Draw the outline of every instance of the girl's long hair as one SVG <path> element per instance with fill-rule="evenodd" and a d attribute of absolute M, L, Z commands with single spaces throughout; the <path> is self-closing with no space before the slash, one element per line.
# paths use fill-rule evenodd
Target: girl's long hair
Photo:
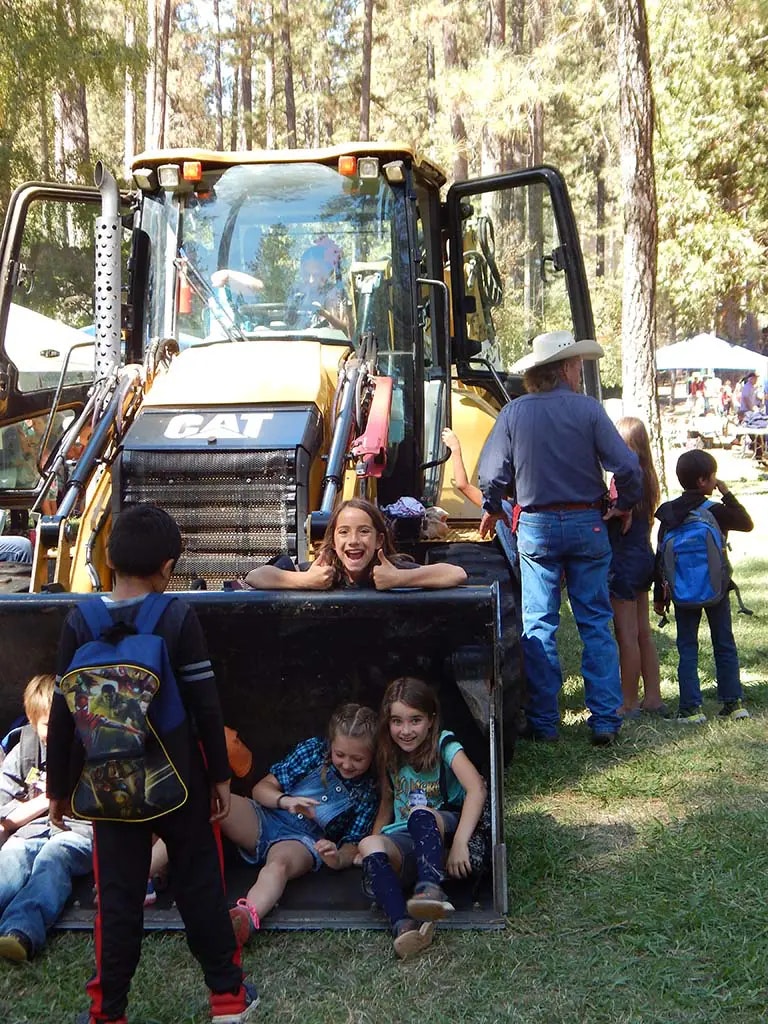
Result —
<path fill-rule="evenodd" d="M 643 477 L 643 497 L 636 507 L 639 514 L 645 517 L 649 523 L 653 525 L 654 513 L 659 504 L 660 498 L 660 490 L 658 478 L 653 462 L 649 438 L 645 425 L 640 419 L 631 416 L 620 419 L 615 426 L 629 448 L 637 454 Z"/>
<path fill-rule="evenodd" d="M 392 776 L 407 762 L 416 772 L 431 771 L 437 763 L 439 752 L 440 720 L 439 702 L 434 689 L 422 680 L 414 677 L 399 677 L 390 683 L 385 692 L 379 714 L 378 763 L 381 775 Z M 430 728 L 421 746 L 410 755 L 406 755 L 391 737 L 390 730 L 391 707 L 396 702 L 400 702 L 432 718 Z"/>
<path fill-rule="evenodd" d="M 324 553 L 327 557 L 327 563 L 333 567 L 335 574 L 334 584 L 338 584 L 344 579 L 344 572 L 334 547 L 334 536 L 339 517 L 343 511 L 349 508 L 353 508 L 363 511 L 370 519 L 376 533 L 383 535 L 382 551 L 386 557 L 390 558 L 397 555 L 396 549 L 389 524 L 381 510 L 374 503 L 360 498 L 353 498 L 344 501 L 338 505 L 331 515 L 318 552 L 318 557 Z M 370 570 L 372 562 L 366 568 Z"/>
<path fill-rule="evenodd" d="M 372 708 L 354 703 L 344 703 L 337 707 L 330 718 L 327 732 L 328 744 L 328 750 L 321 776 L 324 786 L 326 782 L 326 773 L 331 764 L 331 748 L 338 737 L 344 737 L 362 740 L 370 747 L 371 753 L 375 755 L 378 723 L 376 714 Z"/>

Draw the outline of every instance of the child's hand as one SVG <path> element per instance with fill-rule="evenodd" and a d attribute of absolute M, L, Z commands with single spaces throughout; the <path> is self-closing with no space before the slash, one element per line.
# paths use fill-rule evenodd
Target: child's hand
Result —
<path fill-rule="evenodd" d="M 215 783 L 211 786 L 211 814 L 209 820 L 212 824 L 222 820 L 229 814 L 231 801 L 230 788 L 230 782 L 228 781 Z"/>
<path fill-rule="evenodd" d="M 280 809 L 295 815 L 301 814 L 313 820 L 315 816 L 314 809 L 319 803 L 317 799 L 309 797 L 284 795 L 286 796 L 280 801 Z"/>
<path fill-rule="evenodd" d="M 444 428 L 441 435 L 442 440 L 452 453 L 456 451 L 461 451 L 461 445 L 458 437 L 451 428 Z"/>
<path fill-rule="evenodd" d="M 374 564 L 372 575 L 376 590 L 387 590 L 403 585 L 402 574 L 402 570 L 397 569 L 393 563 L 388 560 L 381 549 L 377 549 L 378 564 Z"/>
<path fill-rule="evenodd" d="M 715 481 L 715 486 L 723 496 L 729 493 L 729 489 L 726 483 L 717 478 Z"/>
<path fill-rule="evenodd" d="M 610 508 L 602 517 L 605 522 L 613 518 L 619 518 L 621 521 L 621 531 L 622 535 L 627 533 L 631 526 L 632 522 L 632 509 L 621 510 L 614 506 Z"/>
<path fill-rule="evenodd" d="M 68 798 L 62 799 L 50 799 L 49 804 L 49 821 L 51 825 L 62 830 L 69 830 L 69 826 L 65 825 L 64 818 L 71 815 L 71 804 Z"/>
<path fill-rule="evenodd" d="M 325 839 L 321 839 L 315 842 L 315 849 L 318 854 L 325 865 L 330 868 L 336 870 L 341 868 L 340 852 L 336 845 L 331 840 Z"/>
<path fill-rule="evenodd" d="M 447 873 L 452 877 L 457 878 L 467 878 L 471 873 L 471 867 L 467 843 L 455 838 L 448 855 L 446 866 Z"/>
<path fill-rule="evenodd" d="M 653 607 L 656 615 L 663 616 L 665 613 L 665 606 L 663 601 L 654 601 Z"/>
<path fill-rule="evenodd" d="M 323 550 L 312 563 L 307 571 L 302 574 L 302 586 L 306 586 L 307 589 L 324 590 L 330 589 L 333 585 L 335 573 L 333 567 L 329 564 L 330 560 L 330 554 Z"/>

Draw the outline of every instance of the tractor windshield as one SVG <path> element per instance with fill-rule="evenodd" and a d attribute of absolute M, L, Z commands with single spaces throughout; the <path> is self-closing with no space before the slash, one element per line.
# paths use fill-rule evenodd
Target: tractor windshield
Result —
<path fill-rule="evenodd" d="M 153 303 L 155 323 L 147 326 L 155 337 L 173 334 L 182 346 L 211 342 L 277 335 L 318 337 L 329 343 L 348 344 L 370 329 L 376 333 L 380 349 L 391 346 L 391 285 L 395 252 L 393 224 L 394 193 L 383 177 L 364 178 L 343 176 L 334 168 L 314 163 L 236 165 L 225 170 L 208 171 L 197 191 L 179 195 L 179 212 L 169 208 L 164 198 L 157 202 L 155 231 L 151 229 L 152 213 L 145 220 L 151 238 L 178 238 L 175 259 L 164 258 L 165 274 L 175 281 L 155 282 L 154 295 L 177 296 L 176 302 L 166 300 Z M 154 275 L 160 274 L 160 260 L 154 260 Z"/>

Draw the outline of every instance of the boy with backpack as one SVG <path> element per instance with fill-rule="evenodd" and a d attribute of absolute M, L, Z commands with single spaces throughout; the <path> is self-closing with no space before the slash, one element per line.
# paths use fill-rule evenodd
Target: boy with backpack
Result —
<path fill-rule="evenodd" d="M 68 821 L 69 828 L 62 831 L 49 822 L 49 804 L 45 792 L 47 730 L 54 685 L 54 675 L 37 675 L 30 680 L 24 691 L 24 708 L 28 723 L 21 727 L 16 745 L 11 749 L 0 770 L 0 958 L 19 964 L 32 959 L 45 943 L 47 932 L 59 916 L 71 893 L 73 877 L 85 875 L 91 872 L 92 829 L 89 822 Z"/>
<path fill-rule="evenodd" d="M 680 699 L 677 720 L 688 725 L 705 723 L 698 671 L 698 632 L 702 608 L 707 616 L 715 659 L 717 695 L 722 705 L 718 717 L 736 719 L 749 718 L 749 712 L 743 707 L 738 655 L 732 629 L 729 591 L 732 587 L 731 571 L 726 554 L 728 530 L 749 532 L 754 528 L 751 518 L 723 481 L 717 478 L 717 462 L 708 451 L 692 450 L 681 454 L 676 467 L 677 477 L 684 490 L 680 497 L 661 505 L 655 514 L 661 523 L 658 539 L 653 609 L 661 616 L 670 603 L 674 604 L 679 658 L 678 672 Z M 716 488 L 722 497 L 719 503 L 708 498 Z"/>
<path fill-rule="evenodd" d="M 178 908 L 184 922 L 189 948 L 201 965 L 209 989 L 212 1024 L 237 1024 L 252 1020 L 259 1000 L 254 987 L 245 984 L 225 898 L 219 842 L 212 826 L 229 813 L 230 772 L 218 693 L 203 634 L 194 611 L 185 602 L 164 593 L 183 544 L 177 524 L 162 508 L 136 504 L 116 516 L 108 544 L 108 562 L 114 573 L 113 593 L 91 596 L 71 611 L 63 627 L 59 648 L 59 666 L 48 735 L 48 787 L 51 820 L 62 827 L 64 814 L 93 819 L 97 909 L 94 933 L 96 971 L 87 986 L 91 1010 L 77 1019 L 84 1024 L 126 1024 L 127 992 L 141 952 L 143 912 L 154 832 L 167 846 Z"/>

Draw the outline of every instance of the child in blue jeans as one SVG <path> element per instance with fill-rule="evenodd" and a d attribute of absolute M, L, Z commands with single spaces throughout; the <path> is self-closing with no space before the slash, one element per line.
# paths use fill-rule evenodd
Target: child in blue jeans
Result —
<path fill-rule="evenodd" d="M 454 878 L 467 878 L 471 873 L 468 843 L 481 816 L 486 794 L 486 784 L 454 736 L 440 731 L 439 701 L 433 689 L 424 682 L 411 676 L 394 680 L 385 691 L 380 716 L 378 756 L 380 772 L 381 802 L 372 833 L 359 844 L 365 884 L 389 919 L 393 932 L 395 954 L 403 960 L 424 950 L 432 941 L 435 923 L 455 910 L 441 887 L 445 871 Z M 412 897 L 406 901 L 403 889 L 415 886 Z"/>
<path fill-rule="evenodd" d="M 22 728 L 19 741 L 4 760 L 0 774 L 0 949 L 0 958 L 19 963 L 30 960 L 45 943 L 47 932 L 59 916 L 71 893 L 73 877 L 90 873 L 92 865 L 92 825 L 68 819 L 66 829 L 55 828 L 48 820 L 49 803 L 45 793 L 46 747 L 48 722 L 54 687 L 54 675 L 40 675 L 32 678 L 25 688 L 24 707 L 29 723 Z"/>
<path fill-rule="evenodd" d="M 689 513 L 703 505 L 714 491 L 718 490 L 722 497 L 720 503 L 712 503 L 708 507 L 723 534 L 725 543 L 729 529 L 748 533 L 754 528 L 751 518 L 723 481 L 717 478 L 717 462 L 708 451 L 692 450 L 681 454 L 676 467 L 677 477 L 684 490 L 680 497 L 660 506 L 655 515 L 661 524 L 657 550 L 661 551 L 665 533 L 681 524 Z M 717 604 L 704 607 L 710 630 L 716 668 L 717 695 L 722 705 L 718 715 L 722 718 L 741 719 L 750 717 L 747 709 L 743 707 L 738 654 L 732 631 L 730 593 L 726 594 Z M 701 724 L 705 722 L 698 670 L 698 633 L 702 608 L 674 606 L 679 660 L 678 671 L 680 698 L 677 720 L 686 724 Z M 660 560 L 657 556 L 654 596 L 654 609 L 658 615 L 665 613 L 664 592 Z"/>

